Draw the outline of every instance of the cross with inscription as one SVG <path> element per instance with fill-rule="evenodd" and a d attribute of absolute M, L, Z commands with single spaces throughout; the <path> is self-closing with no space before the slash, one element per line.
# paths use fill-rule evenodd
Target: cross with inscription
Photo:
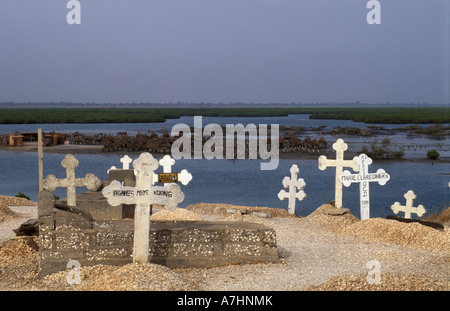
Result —
<path fill-rule="evenodd" d="M 71 154 L 69 154 L 62 160 L 61 164 L 66 170 L 66 178 L 62 179 L 58 179 L 53 175 L 48 175 L 46 179 L 43 182 L 43 186 L 47 189 L 52 192 L 56 190 L 56 188 L 62 187 L 67 188 L 67 205 L 74 207 L 76 206 L 76 187 L 81 187 L 86 186 L 90 190 L 94 190 L 98 189 L 101 184 L 100 179 L 91 173 L 87 174 L 84 178 L 75 178 L 75 168 L 79 165 L 79 161 Z"/>
<path fill-rule="evenodd" d="M 361 220 L 365 220 L 370 218 L 370 207 L 369 184 L 371 182 L 377 182 L 383 186 L 390 179 L 390 175 L 386 173 L 383 169 L 378 169 L 376 173 L 368 173 L 368 166 L 373 163 L 371 158 L 364 154 L 360 154 L 358 157 L 354 157 L 353 160 L 355 163 L 359 165 L 359 174 L 351 174 L 351 172 L 347 170 L 344 171 L 340 177 L 340 181 L 347 187 L 352 183 L 359 183 L 360 193 L 360 208 Z"/>
<path fill-rule="evenodd" d="M 159 165 L 163 167 L 163 173 L 158 174 L 154 173 L 153 178 L 153 184 L 157 182 L 162 183 L 173 183 L 180 182 L 184 185 L 186 185 L 192 180 L 192 176 L 185 168 L 179 173 L 172 173 L 172 167 L 175 163 L 175 161 L 170 155 L 166 155 L 159 161 Z"/>
<path fill-rule="evenodd" d="M 411 219 L 411 213 L 415 213 L 419 217 L 423 216 L 426 212 L 426 210 L 423 205 L 419 205 L 418 207 L 413 207 L 413 200 L 416 199 L 416 196 L 412 190 L 409 190 L 404 196 L 406 200 L 406 205 L 402 206 L 399 202 L 395 202 L 391 207 L 391 208 L 394 212 L 396 214 L 400 212 L 404 212 L 405 214 L 405 219 Z"/>
<path fill-rule="evenodd" d="M 299 167 L 295 164 L 290 168 L 291 177 L 284 177 L 282 183 L 284 188 L 289 188 L 289 191 L 281 190 L 278 194 L 278 198 L 281 200 L 288 199 L 288 212 L 295 215 L 295 203 L 297 198 L 300 202 L 306 197 L 306 193 L 302 190 L 306 185 L 303 178 L 296 179 L 299 172 Z M 296 187 L 300 190 L 297 192 Z"/>
<path fill-rule="evenodd" d="M 104 196 L 110 205 L 115 206 L 122 204 L 136 204 L 134 224 L 133 262 L 147 262 L 149 253 L 150 208 L 150 204 L 157 204 L 164 205 L 167 209 L 171 211 L 175 210 L 178 204 L 184 200 L 184 195 L 178 184 L 173 183 L 166 186 L 152 186 L 153 172 L 158 168 L 158 162 L 151 154 L 146 152 L 141 154 L 133 163 L 133 168 L 137 171 L 136 182 L 136 187 L 130 187 L 124 186 L 118 181 L 112 181 L 110 185 L 102 190 Z"/>
<path fill-rule="evenodd" d="M 338 139 L 332 146 L 336 153 L 336 160 L 329 160 L 323 155 L 319 157 L 318 162 L 318 167 L 320 170 L 324 170 L 328 167 L 336 167 L 335 182 L 335 207 L 342 208 L 342 184 L 339 179 L 343 171 L 343 167 L 349 167 L 358 172 L 360 167 L 352 160 L 344 160 L 344 151 L 348 150 L 348 146 L 342 139 Z"/>

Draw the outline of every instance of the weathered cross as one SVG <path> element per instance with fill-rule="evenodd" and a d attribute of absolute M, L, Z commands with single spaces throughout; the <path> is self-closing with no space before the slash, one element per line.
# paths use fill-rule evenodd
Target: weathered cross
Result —
<path fill-rule="evenodd" d="M 416 199 L 416 196 L 412 190 L 409 190 L 404 196 L 406 200 L 406 205 L 402 206 L 399 202 L 395 202 L 391 207 L 391 208 L 394 212 L 396 214 L 400 212 L 404 212 L 405 214 L 405 219 L 410 219 L 411 217 L 411 213 L 415 213 L 416 214 L 420 217 L 427 212 L 423 205 L 419 205 L 418 207 L 413 207 L 413 200 Z"/>
<path fill-rule="evenodd" d="M 79 161 L 71 154 L 69 154 L 62 160 L 61 164 L 66 170 L 66 178 L 62 179 L 58 179 L 53 175 L 48 175 L 46 179 L 43 182 L 43 186 L 47 189 L 52 192 L 56 190 L 56 188 L 62 187 L 67 188 L 67 205 L 74 207 L 76 206 L 76 187 L 81 187 L 86 186 L 90 190 L 94 190 L 98 189 L 101 184 L 100 179 L 91 173 L 87 174 L 84 178 L 75 178 L 75 168 L 79 165 Z"/>
<path fill-rule="evenodd" d="M 180 182 L 184 185 L 186 185 L 192 180 L 192 176 L 185 168 L 179 173 L 172 173 L 172 167 L 175 163 L 175 161 L 170 155 L 166 155 L 159 161 L 159 165 L 163 167 L 163 173 L 158 174 L 154 173 L 153 178 L 153 184 L 157 182 L 162 183 L 173 183 Z"/>
<path fill-rule="evenodd" d="M 288 212 L 295 215 L 295 203 L 297 198 L 300 202 L 306 197 L 306 193 L 302 190 L 306 184 L 302 178 L 297 179 L 299 171 L 298 165 L 293 164 L 290 169 L 291 177 L 284 177 L 282 183 L 284 188 L 289 188 L 289 191 L 281 190 L 278 194 L 278 198 L 281 200 L 288 199 Z M 296 187 L 300 190 L 297 192 Z"/>
<path fill-rule="evenodd" d="M 354 157 L 353 160 L 359 167 L 359 174 L 351 174 L 351 172 L 347 170 L 344 171 L 340 177 L 340 181 L 347 187 L 352 183 L 359 183 L 360 193 L 360 208 L 361 220 L 365 220 L 370 218 L 370 206 L 369 183 L 372 182 L 377 182 L 381 185 L 385 185 L 388 180 L 390 179 L 390 175 L 386 173 L 383 169 L 378 169 L 376 173 L 368 173 L 368 166 L 373 163 L 371 158 L 364 154 L 360 154 L 358 157 Z"/>
<path fill-rule="evenodd" d="M 152 186 L 153 172 L 158 168 L 158 162 L 151 154 L 146 152 L 141 154 L 133 163 L 133 168 L 137 171 L 136 182 L 136 187 L 130 187 L 124 186 L 118 181 L 114 181 L 107 187 L 102 190 L 104 196 L 110 205 L 115 206 L 122 204 L 135 204 L 134 234 L 133 257 L 133 262 L 147 262 L 149 253 L 150 208 L 150 204 L 161 204 L 171 211 L 175 210 L 178 204 L 184 200 L 184 196 L 178 184 L 173 183 L 166 186 Z"/>
<path fill-rule="evenodd" d="M 349 167 L 358 172 L 360 167 L 352 160 L 344 160 L 344 151 L 348 150 L 348 146 L 342 139 L 338 139 L 332 146 L 336 153 L 336 160 L 329 160 L 323 155 L 319 157 L 318 162 L 318 167 L 320 170 L 324 170 L 328 167 L 336 167 L 335 184 L 335 207 L 342 208 L 342 184 L 339 179 L 343 171 L 343 167 Z"/>
<path fill-rule="evenodd" d="M 126 155 L 120 159 L 120 161 L 123 165 L 123 169 L 129 169 L 130 165 L 130 162 L 131 164 L 133 160 L 127 155 Z"/>
<path fill-rule="evenodd" d="M 122 169 L 129 169 L 130 167 L 130 162 L 131 164 L 133 160 L 127 155 L 126 155 L 120 159 L 120 161 L 122 164 Z M 109 168 L 107 172 L 108 174 L 110 170 L 115 170 L 119 169 L 115 166 L 113 166 Z M 136 175 L 136 172 L 135 173 Z"/>

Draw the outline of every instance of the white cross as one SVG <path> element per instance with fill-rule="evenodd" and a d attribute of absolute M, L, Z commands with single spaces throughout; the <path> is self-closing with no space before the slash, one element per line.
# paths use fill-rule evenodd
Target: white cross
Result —
<path fill-rule="evenodd" d="M 340 181 L 347 187 L 352 183 L 359 183 L 360 193 L 360 208 L 361 220 L 365 220 L 370 218 L 370 206 L 369 183 L 372 182 L 377 182 L 381 185 L 385 185 L 390 178 L 389 174 L 388 174 L 382 169 L 378 169 L 376 173 L 368 173 L 368 166 L 373 163 L 371 158 L 364 154 L 360 154 L 358 157 L 354 157 L 353 160 L 355 163 L 359 165 L 359 174 L 351 174 L 351 172 L 347 170 L 344 171 L 340 177 Z"/>
<path fill-rule="evenodd" d="M 187 185 L 192 179 L 192 175 L 185 169 L 184 169 L 179 173 L 172 173 L 172 167 L 175 163 L 175 160 L 169 155 L 165 155 L 159 162 L 160 166 L 164 167 L 163 168 L 163 172 L 161 175 L 167 174 L 166 176 L 172 175 L 172 178 L 175 178 L 175 182 L 180 182 L 184 185 Z M 159 182 L 159 174 L 154 173 L 153 177 L 152 184 Z"/>
<path fill-rule="evenodd" d="M 130 169 L 130 162 L 131 164 L 133 160 L 127 155 L 126 155 L 120 159 L 120 161 L 122 164 L 122 169 Z M 115 166 L 111 166 L 107 171 L 108 175 L 110 170 L 115 170 L 119 169 Z M 137 175 L 136 170 L 134 170 L 134 175 Z"/>
<path fill-rule="evenodd" d="M 324 170 L 328 167 L 336 167 L 335 184 L 335 207 L 342 208 L 342 184 L 339 179 L 343 171 L 343 167 L 349 167 L 358 172 L 360 167 L 352 160 L 344 160 L 344 151 L 348 150 L 348 146 L 342 139 L 338 139 L 332 146 L 336 153 L 336 160 L 329 160 L 323 155 L 319 157 L 318 162 L 318 167 L 320 170 Z"/>
<path fill-rule="evenodd" d="M 281 200 L 288 198 L 289 202 L 288 203 L 288 210 L 290 214 L 295 214 L 295 203 L 297 198 L 300 202 L 306 197 L 306 193 L 302 190 L 306 184 L 302 178 L 296 179 L 299 172 L 299 167 L 295 164 L 290 168 L 291 177 L 284 177 L 282 183 L 284 188 L 289 188 L 289 193 L 282 189 L 278 194 L 278 198 Z M 296 187 L 300 190 L 297 192 Z"/>
<path fill-rule="evenodd" d="M 411 213 L 415 213 L 419 217 L 423 216 L 426 212 L 426 210 L 423 205 L 419 205 L 418 207 L 413 207 L 413 200 L 416 199 L 416 196 L 412 190 L 409 190 L 404 196 L 406 200 L 406 205 L 402 207 L 399 202 L 395 202 L 391 207 L 391 208 L 394 212 L 396 214 L 400 212 L 404 212 L 405 214 L 405 219 L 410 219 L 411 217 Z"/>
<path fill-rule="evenodd" d="M 154 159 L 152 155 L 146 152 L 141 154 L 138 159 L 133 162 L 133 167 L 137 173 L 135 187 L 122 186 L 120 182 L 116 181 L 112 181 L 110 185 L 102 190 L 104 196 L 110 205 L 115 206 L 122 204 L 135 204 L 134 234 L 133 257 L 133 262 L 147 262 L 149 253 L 150 208 L 150 204 L 161 204 L 171 211 L 175 210 L 178 204 L 184 200 L 184 196 L 178 184 L 173 183 L 164 187 L 160 186 L 152 186 L 153 171 L 158 167 L 158 161 Z"/>
<path fill-rule="evenodd" d="M 178 174 L 178 181 L 182 183 L 180 184 L 187 185 L 192 179 L 192 175 L 185 169 L 184 169 L 179 173 Z"/>
<path fill-rule="evenodd" d="M 169 155 L 165 155 L 159 162 L 159 165 L 163 167 L 163 173 L 170 173 L 172 172 L 171 167 L 175 164 L 175 160 Z"/>
<path fill-rule="evenodd" d="M 56 190 L 56 188 L 61 187 L 67 188 L 67 205 L 74 207 L 76 206 L 76 187 L 81 187 L 86 186 L 90 190 L 96 190 L 101 184 L 100 179 L 91 173 L 87 174 L 84 178 L 75 178 L 75 168 L 79 165 L 79 161 L 71 154 L 69 154 L 62 160 L 61 164 L 66 170 L 66 178 L 62 179 L 58 179 L 53 175 L 48 175 L 46 179 L 43 182 L 43 186 L 47 189 L 52 192 Z"/>
<path fill-rule="evenodd" d="M 126 155 L 120 159 L 120 161 L 123 165 L 123 168 L 121 169 L 129 169 L 130 165 L 130 162 L 131 164 L 133 160 L 127 155 Z"/>

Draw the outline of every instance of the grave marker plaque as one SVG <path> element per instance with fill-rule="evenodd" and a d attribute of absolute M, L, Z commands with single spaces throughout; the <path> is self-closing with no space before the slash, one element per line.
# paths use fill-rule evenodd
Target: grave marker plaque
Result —
<path fill-rule="evenodd" d="M 178 181 L 178 173 L 159 173 L 158 176 L 158 182 L 161 183 L 177 183 Z"/>

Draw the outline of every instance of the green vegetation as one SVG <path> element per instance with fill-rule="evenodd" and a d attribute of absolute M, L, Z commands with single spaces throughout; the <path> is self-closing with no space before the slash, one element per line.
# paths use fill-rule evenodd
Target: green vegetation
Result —
<path fill-rule="evenodd" d="M 21 192 L 20 192 L 16 195 L 15 196 L 15 197 L 22 198 L 24 198 L 28 200 L 31 200 L 30 197 L 29 197 Z"/>
<path fill-rule="evenodd" d="M 243 108 L 61 108 L 57 109 L 41 108 L 27 108 L 25 109 L 0 109 L 0 124 L 27 124 L 50 123 L 148 123 L 163 122 L 167 119 L 176 119 L 182 116 L 199 116 L 222 117 L 230 117 L 245 116 L 249 117 L 272 116 L 286 116 L 291 113 L 302 113 L 300 109 L 291 109 L 287 108 L 273 109 Z"/>
<path fill-rule="evenodd" d="M 422 107 L 418 108 L 416 107 L 388 108 L 384 107 L 382 108 L 317 108 L 318 112 L 313 112 L 311 116 L 312 119 L 327 119 L 350 120 L 357 122 L 387 124 L 405 124 L 410 123 L 425 124 L 436 123 L 434 124 L 445 123 L 449 123 L 450 119 L 450 109 L 445 107 L 434 108 Z"/>
<path fill-rule="evenodd" d="M 440 155 L 438 151 L 434 149 L 430 149 L 432 150 L 428 150 L 426 155 L 428 156 L 426 157 L 432 160 L 437 159 L 439 156 Z"/>
<path fill-rule="evenodd" d="M 178 118 L 182 116 L 238 117 L 286 116 L 290 114 L 311 114 L 311 119 L 338 119 L 369 123 L 390 123 L 397 124 L 414 123 L 418 124 L 431 123 L 435 124 L 444 123 L 450 123 L 449 108 L 432 108 L 416 107 L 388 108 L 384 107 L 376 108 L 302 108 L 298 107 L 280 108 L 185 108 L 136 108 L 131 108 L 4 108 L 0 109 L 0 124 L 28 124 L 51 123 L 146 123 L 163 122 L 167 119 Z"/>
<path fill-rule="evenodd" d="M 446 126 L 442 124 L 436 124 L 423 128 L 422 126 L 418 125 L 411 125 L 402 127 L 398 127 L 397 130 L 402 130 L 406 131 L 410 133 L 419 134 L 424 134 L 429 135 L 438 139 L 450 135 L 450 126 Z"/>
<path fill-rule="evenodd" d="M 395 150 L 391 150 L 390 148 L 390 144 L 391 142 L 389 138 L 386 138 L 382 140 L 381 144 L 378 144 L 377 141 L 373 142 L 369 147 L 363 145 L 359 153 L 363 153 L 367 155 L 369 157 L 373 159 L 398 159 L 403 157 L 405 153 L 403 149 Z"/>

